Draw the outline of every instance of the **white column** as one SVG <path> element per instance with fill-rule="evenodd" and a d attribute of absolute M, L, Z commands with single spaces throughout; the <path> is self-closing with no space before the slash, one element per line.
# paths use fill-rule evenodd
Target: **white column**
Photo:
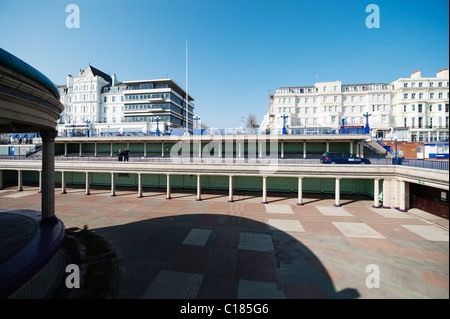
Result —
<path fill-rule="evenodd" d="M 203 200 L 201 198 L 201 175 L 197 175 L 197 196 L 196 200 L 199 201 Z"/>
<path fill-rule="evenodd" d="M 86 191 L 85 195 L 90 195 L 90 185 L 89 176 L 89 172 L 85 172 L 86 178 Z"/>
<path fill-rule="evenodd" d="M 284 141 L 282 141 L 281 144 L 281 158 L 284 158 Z"/>
<path fill-rule="evenodd" d="M 374 179 L 374 202 L 373 207 L 376 208 L 380 208 L 379 201 L 379 179 Z"/>
<path fill-rule="evenodd" d="M 306 158 L 306 141 L 304 141 L 303 144 L 303 158 Z"/>
<path fill-rule="evenodd" d="M 335 181 L 335 202 L 334 206 L 336 207 L 340 207 L 340 178 L 336 178 Z"/>
<path fill-rule="evenodd" d="M 116 196 L 115 189 L 115 173 L 113 172 L 111 172 L 111 192 L 110 197 L 112 197 Z"/>
<path fill-rule="evenodd" d="M 81 158 L 82 154 L 82 143 L 79 143 L 79 155 Z"/>
<path fill-rule="evenodd" d="M 144 142 L 144 152 L 143 156 L 146 157 L 147 155 L 147 144 L 148 143 Z"/>
<path fill-rule="evenodd" d="M 112 158 L 113 154 L 113 143 L 111 143 L 110 150 L 110 155 Z"/>
<path fill-rule="evenodd" d="M 382 207 L 385 208 L 391 208 L 390 205 L 391 204 L 390 199 L 391 193 L 390 195 L 391 189 L 391 181 L 388 179 L 384 179 L 383 182 L 383 203 Z"/>
<path fill-rule="evenodd" d="M 162 148 L 161 153 L 161 157 L 164 157 L 165 156 L 164 151 L 164 143 L 163 141 L 161 146 Z"/>
<path fill-rule="evenodd" d="M 64 145 L 64 156 L 67 156 L 68 154 L 68 149 L 67 142 L 65 142 Z"/>
<path fill-rule="evenodd" d="M 233 197 L 233 177 L 231 174 L 229 177 L 229 198 L 228 202 L 234 202 Z"/>
<path fill-rule="evenodd" d="M 142 174 L 140 173 L 138 173 L 138 196 L 136 197 L 141 198 L 143 197 L 142 182 Z"/>
<path fill-rule="evenodd" d="M 238 158 L 241 158 L 242 156 L 242 148 L 243 144 L 242 146 L 243 143 L 240 141 L 235 142 L 238 144 Z"/>
<path fill-rule="evenodd" d="M 297 205 L 303 205 L 302 194 L 302 177 L 298 177 L 298 201 Z"/>
<path fill-rule="evenodd" d="M 350 153 L 352 156 L 353 152 L 353 141 L 351 141 L 350 144 Z"/>
<path fill-rule="evenodd" d="M 61 174 L 61 188 L 62 186 L 61 194 L 66 194 L 66 178 L 65 171 L 62 171 Z"/>
<path fill-rule="evenodd" d="M 218 158 L 222 158 L 223 157 L 222 152 L 223 152 L 222 147 L 222 141 L 221 139 L 218 143 Z"/>
<path fill-rule="evenodd" d="M 98 153 L 98 144 L 96 143 L 94 143 L 94 156 L 97 157 Z"/>
<path fill-rule="evenodd" d="M 166 188 L 167 186 L 167 192 L 166 199 L 171 199 L 171 193 L 170 178 L 170 174 L 167 174 L 167 183 Z"/>
<path fill-rule="evenodd" d="M 399 199 L 400 201 L 399 210 L 403 212 L 406 212 L 406 194 L 405 189 L 406 191 L 406 185 L 405 181 L 401 180 L 400 182 L 399 180 L 400 186 L 400 194 Z"/>
<path fill-rule="evenodd" d="M 263 176 L 263 184 L 262 186 L 263 190 L 262 188 L 263 194 L 263 198 L 262 202 L 263 204 L 267 204 L 268 203 L 267 200 L 267 184 L 266 179 L 267 181 L 267 176 Z"/>
<path fill-rule="evenodd" d="M 329 152 L 329 141 L 327 141 L 326 144 L 326 152 Z"/>
<path fill-rule="evenodd" d="M 23 191 L 23 182 L 22 171 L 20 170 L 18 170 L 18 187 L 17 191 Z"/>

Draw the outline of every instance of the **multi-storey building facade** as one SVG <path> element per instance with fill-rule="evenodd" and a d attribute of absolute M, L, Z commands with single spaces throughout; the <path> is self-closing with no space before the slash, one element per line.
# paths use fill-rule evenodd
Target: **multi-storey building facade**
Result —
<path fill-rule="evenodd" d="M 410 78 L 401 78 L 393 82 L 395 93 L 394 102 L 395 106 L 392 112 L 396 121 L 395 126 L 399 130 L 403 127 L 407 133 L 407 139 L 413 141 L 435 141 L 448 140 L 449 124 L 449 71 L 445 69 L 438 72 L 436 77 L 422 77 L 420 71 L 414 72 Z"/>
<path fill-rule="evenodd" d="M 58 87 L 65 110 L 62 114 L 58 126 L 58 130 L 61 135 L 69 136 L 74 135 L 85 135 L 87 130 L 91 134 L 101 135 L 114 134 L 147 134 L 151 132 L 155 133 L 157 129 L 161 132 L 177 128 L 186 128 L 186 92 L 171 79 L 160 79 L 136 81 L 128 81 L 118 82 L 115 73 L 112 77 L 91 66 L 84 70 L 80 70 L 79 77 L 67 76 L 67 84 Z M 193 129 L 193 115 L 194 109 L 193 98 L 189 96 L 188 114 L 188 129 Z"/>
<path fill-rule="evenodd" d="M 448 140 L 448 101 L 449 97 L 448 70 L 441 70 L 435 78 L 420 78 L 420 72 L 414 72 L 411 78 L 400 79 L 391 83 L 343 84 L 339 81 L 331 82 L 318 82 L 314 86 L 288 87 L 279 88 L 270 98 L 270 104 L 269 109 L 261 124 L 261 129 L 269 129 L 273 132 L 281 132 L 284 122 L 291 131 L 300 128 L 338 128 L 342 126 L 365 126 L 367 117 L 371 130 L 371 134 L 380 138 L 397 138 L 405 140 Z"/>

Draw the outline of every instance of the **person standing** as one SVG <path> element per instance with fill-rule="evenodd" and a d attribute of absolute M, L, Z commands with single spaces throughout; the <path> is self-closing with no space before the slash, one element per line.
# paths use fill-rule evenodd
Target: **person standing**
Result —
<path fill-rule="evenodd" d="M 123 150 L 119 150 L 118 155 L 118 161 L 123 161 L 123 155 L 124 155 L 122 151 Z"/>

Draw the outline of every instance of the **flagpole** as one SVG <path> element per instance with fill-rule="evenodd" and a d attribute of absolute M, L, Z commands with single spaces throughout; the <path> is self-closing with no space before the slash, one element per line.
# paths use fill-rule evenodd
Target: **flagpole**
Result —
<path fill-rule="evenodd" d="M 185 135 L 189 135 L 188 120 L 189 105 L 188 86 L 188 42 L 186 39 L 186 126 Z"/>

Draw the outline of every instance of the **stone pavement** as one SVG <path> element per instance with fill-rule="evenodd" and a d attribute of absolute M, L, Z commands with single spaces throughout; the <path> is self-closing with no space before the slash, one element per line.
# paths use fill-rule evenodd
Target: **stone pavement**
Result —
<path fill-rule="evenodd" d="M 342 207 L 334 207 L 334 196 L 305 194 L 304 206 L 295 205 L 297 198 L 288 194 L 268 194 L 269 204 L 261 204 L 260 193 L 236 193 L 234 203 L 227 203 L 228 192 L 202 193 L 203 201 L 195 201 L 195 191 L 172 190 L 172 200 L 165 200 L 165 190 L 144 189 L 144 198 L 138 198 L 135 190 L 118 189 L 116 197 L 110 197 L 110 189 L 91 189 L 91 196 L 85 196 L 83 188 L 67 188 L 68 193 L 63 195 L 56 191 L 56 215 L 69 227 L 86 225 L 109 241 L 117 252 L 120 271 L 117 298 L 256 298 L 260 299 L 309 298 L 449 298 L 449 237 L 447 220 L 413 209 L 405 213 L 392 209 L 376 209 L 371 207 L 373 200 L 363 197 L 341 196 Z M 14 208 L 40 210 L 40 195 L 35 187 L 25 187 L 23 192 L 17 192 L 15 187 L 0 190 L 0 209 Z"/>

